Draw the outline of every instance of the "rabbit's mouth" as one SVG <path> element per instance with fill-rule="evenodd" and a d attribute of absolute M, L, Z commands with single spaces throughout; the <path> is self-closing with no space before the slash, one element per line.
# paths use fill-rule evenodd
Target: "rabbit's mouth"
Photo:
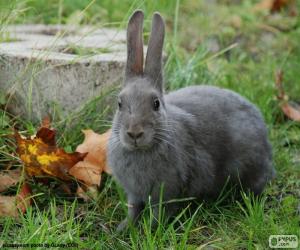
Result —
<path fill-rule="evenodd" d="M 140 150 L 146 150 L 150 149 L 153 145 L 153 136 L 147 133 L 142 136 L 138 138 L 133 138 L 129 136 L 127 135 L 129 134 L 123 134 L 120 139 L 122 146 L 131 151 Z"/>
<path fill-rule="evenodd" d="M 130 151 L 144 150 L 148 150 L 150 149 L 152 145 L 146 144 L 139 144 L 135 142 L 133 143 L 125 143 L 127 142 L 123 143 L 123 146 Z"/>

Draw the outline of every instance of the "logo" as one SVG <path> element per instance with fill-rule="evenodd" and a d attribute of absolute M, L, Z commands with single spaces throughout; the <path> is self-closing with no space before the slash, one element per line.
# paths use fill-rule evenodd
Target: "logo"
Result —
<path fill-rule="evenodd" d="M 270 235 L 269 238 L 269 247 L 272 248 L 297 248 L 298 246 L 298 237 L 295 235 Z"/>

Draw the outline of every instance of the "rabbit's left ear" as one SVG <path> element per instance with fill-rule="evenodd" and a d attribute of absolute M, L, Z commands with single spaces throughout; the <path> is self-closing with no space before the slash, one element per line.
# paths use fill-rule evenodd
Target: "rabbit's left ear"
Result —
<path fill-rule="evenodd" d="M 153 15 L 152 24 L 152 28 L 148 46 L 145 64 L 144 75 L 150 78 L 154 85 L 162 92 L 163 90 L 163 80 L 162 57 L 162 53 L 164 41 L 165 31 L 165 24 L 163 19 L 161 15 L 157 12 Z"/>

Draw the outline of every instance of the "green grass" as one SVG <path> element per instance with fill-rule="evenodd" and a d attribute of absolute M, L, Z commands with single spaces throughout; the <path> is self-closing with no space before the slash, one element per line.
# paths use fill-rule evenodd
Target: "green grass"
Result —
<path fill-rule="evenodd" d="M 126 214 L 125 198 L 121 189 L 110 176 L 105 176 L 102 189 L 95 201 L 87 203 L 65 196 L 57 187 L 57 182 L 53 183 L 53 190 L 32 181 L 32 186 L 37 197 L 32 207 L 20 219 L 0 218 L 0 243 L 77 243 L 79 249 L 197 249 L 201 249 L 209 246 L 213 249 L 267 249 L 269 234 L 295 234 L 300 236 L 300 159 L 300 124 L 286 119 L 278 106 L 274 84 L 274 72 L 280 68 L 284 73 L 284 86 L 291 99 L 300 101 L 300 22 L 299 17 L 290 17 L 287 11 L 271 16 L 264 13 L 255 13 L 250 10 L 256 1 L 220 1 L 216 4 L 193 0 L 171 1 L 114 1 L 110 0 L 96 1 L 85 0 L 31 1 L 10 1 L 0 0 L 0 42 L 11 40 L 5 31 L 5 26 L 11 23 L 84 24 L 92 24 L 100 27 L 104 26 L 125 27 L 127 18 L 135 8 L 144 9 L 146 16 L 145 38 L 148 39 L 152 11 L 160 11 L 166 19 L 167 27 L 167 36 L 165 50 L 168 57 L 165 66 L 165 75 L 166 89 L 171 90 L 193 84 L 211 84 L 231 89 L 246 97 L 260 108 L 267 123 L 272 144 L 277 177 L 266 189 L 263 195 L 259 198 L 243 195 L 241 199 L 235 201 L 230 194 L 225 202 L 212 201 L 201 204 L 195 209 L 188 208 L 176 218 L 176 223 L 171 224 L 161 223 L 155 231 L 151 231 L 151 209 L 146 210 L 141 225 L 137 228 L 130 228 L 127 233 L 118 234 L 114 231 L 117 225 Z M 94 99 L 73 113 L 64 117 L 59 106 L 53 108 L 53 125 L 58 131 L 58 144 L 68 150 L 74 150 L 83 138 L 82 129 L 91 128 L 98 132 L 103 132 L 110 126 L 109 107 L 104 106 L 105 100 L 114 96 L 115 90 Z M 14 142 L 10 135 L 14 126 L 24 134 L 30 135 L 35 133 L 38 123 L 13 116 L 6 111 L 5 93 L 0 94 L 0 168 L 3 169 L 10 164 L 21 166 L 14 153 L 15 149 Z M 95 52 L 78 50 L 79 55 L 89 55 Z M 212 43 L 218 47 L 218 52 L 212 49 Z"/>

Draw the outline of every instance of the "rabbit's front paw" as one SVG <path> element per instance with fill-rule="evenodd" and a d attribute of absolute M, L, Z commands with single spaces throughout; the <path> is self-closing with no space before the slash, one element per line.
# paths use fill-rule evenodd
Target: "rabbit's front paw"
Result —
<path fill-rule="evenodd" d="M 118 226 L 116 230 L 117 232 L 121 232 L 125 231 L 128 227 L 128 223 L 129 225 L 128 220 L 127 218 L 123 220 Z"/>

